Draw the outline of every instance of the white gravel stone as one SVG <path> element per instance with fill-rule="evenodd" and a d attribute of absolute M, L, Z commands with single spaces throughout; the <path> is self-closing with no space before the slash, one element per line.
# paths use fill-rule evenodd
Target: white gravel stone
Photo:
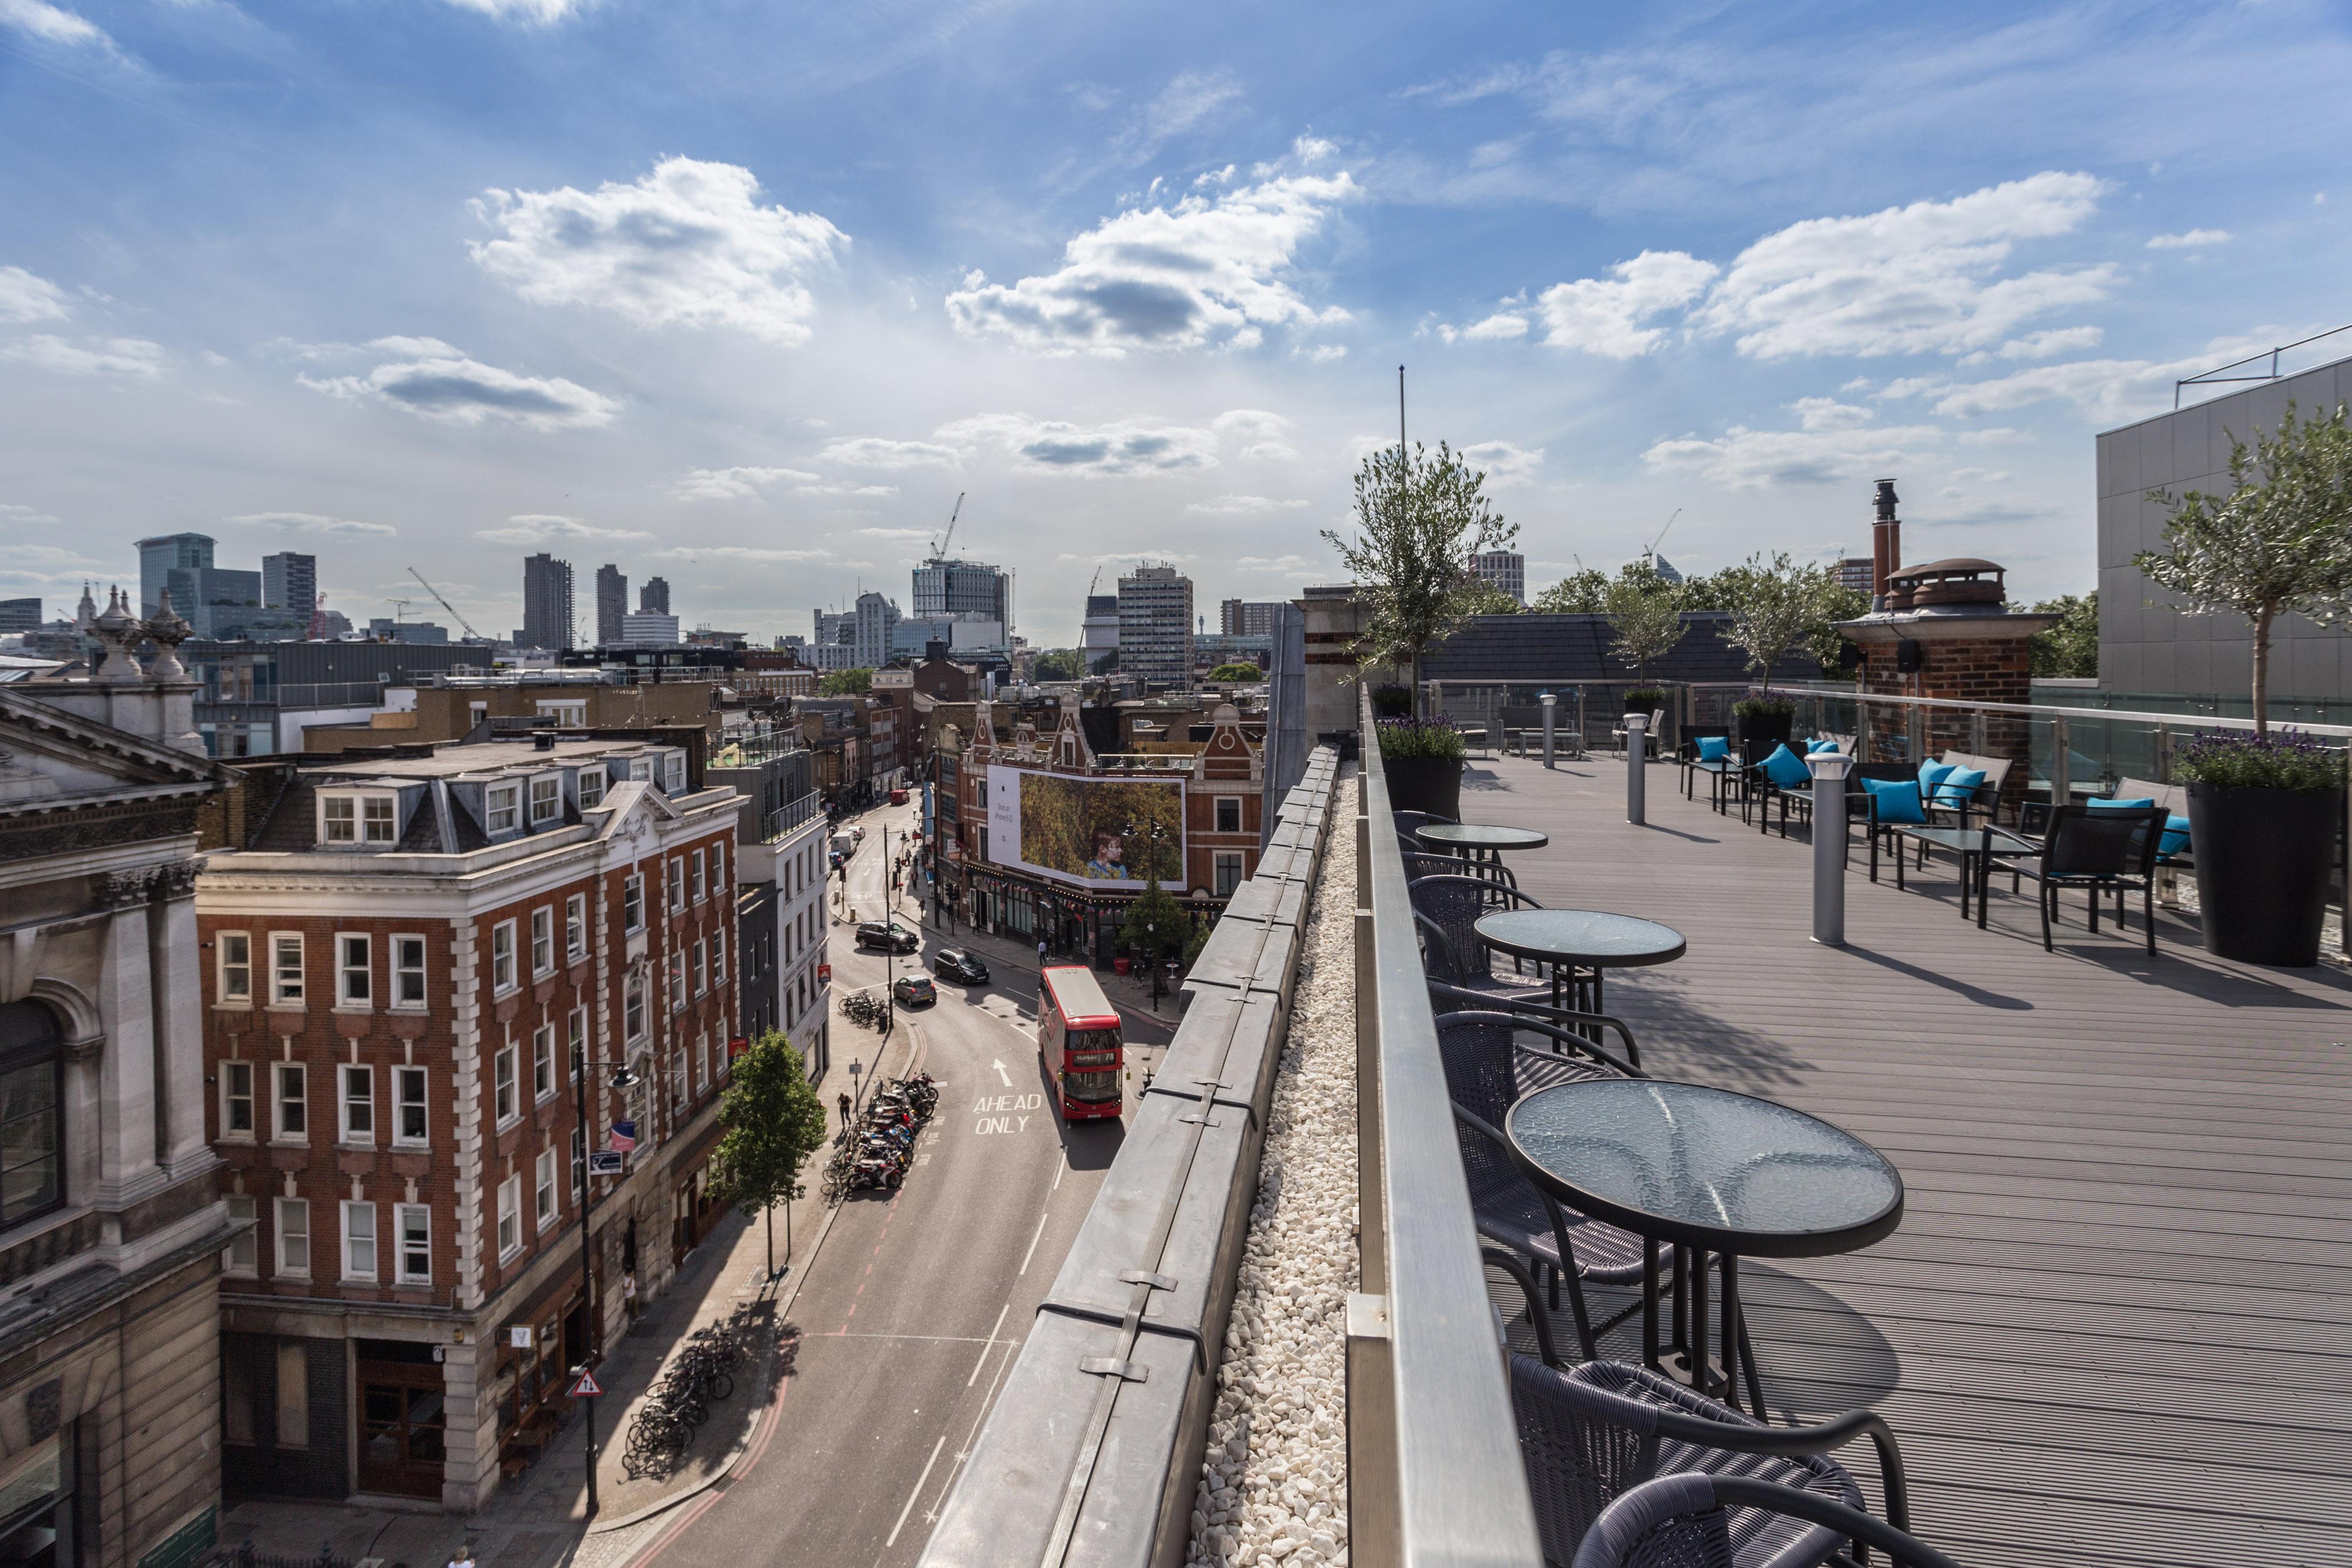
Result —
<path fill-rule="evenodd" d="M 1342 820 L 1334 822 L 1307 927 L 1289 1030 L 1276 1082 L 1257 1193 L 1226 1338 L 1187 1561 L 1200 1564 L 1344 1563 L 1348 1561 L 1345 1399 L 1345 1300 L 1357 1288 L 1353 956 L 1354 834 Z M 1334 789 L 1334 800 L 1352 800 L 1351 768 Z"/>

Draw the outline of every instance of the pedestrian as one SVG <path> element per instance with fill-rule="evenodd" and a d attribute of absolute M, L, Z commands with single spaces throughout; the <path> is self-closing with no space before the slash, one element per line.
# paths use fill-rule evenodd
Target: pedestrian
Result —
<path fill-rule="evenodd" d="M 625 1271 L 623 1284 L 623 1294 L 625 1315 L 631 1324 L 635 1323 L 638 1315 L 638 1286 L 635 1273 L 632 1270 Z M 468 1560 L 464 1565 L 453 1563 L 450 1568 L 472 1568 L 469 1553 Z"/>
<path fill-rule="evenodd" d="M 852 1113 L 852 1100 L 848 1092 L 843 1092 L 837 1095 L 837 1101 L 843 1131 L 845 1134 L 850 1127 Z"/>
<path fill-rule="evenodd" d="M 477 1568 L 469 1542 L 460 1544 L 453 1553 L 448 1564 L 448 1568 Z"/>
<path fill-rule="evenodd" d="M 1038 960 L 1041 969 L 1047 964 L 1047 946 L 1045 940 L 1041 937 L 1037 946 L 1037 953 Z"/>

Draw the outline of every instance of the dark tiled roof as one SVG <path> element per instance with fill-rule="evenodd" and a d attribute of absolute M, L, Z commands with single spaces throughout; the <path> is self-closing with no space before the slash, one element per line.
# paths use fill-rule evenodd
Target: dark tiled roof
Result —
<path fill-rule="evenodd" d="M 1613 652 L 1613 636 L 1602 614 L 1520 614 L 1475 617 L 1423 659 L 1423 680 L 1538 682 L 1622 682 L 1633 679 L 1633 668 Z M 1719 630 L 1730 618 L 1721 611 L 1686 613 L 1688 630 L 1681 643 L 1651 666 L 1651 678 L 1669 682 L 1737 682 L 1750 678 L 1744 654 L 1723 641 Z M 1818 663 L 1802 655 L 1783 662 L 1772 674 L 1777 681 L 1819 677 Z"/>

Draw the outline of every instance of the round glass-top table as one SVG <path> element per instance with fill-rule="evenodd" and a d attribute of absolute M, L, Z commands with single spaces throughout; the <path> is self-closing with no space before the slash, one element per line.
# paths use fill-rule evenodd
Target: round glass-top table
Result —
<path fill-rule="evenodd" d="M 1693 1383 L 1706 1388 L 1713 1381 L 1704 1361 L 1708 1254 L 1718 1255 L 1722 1282 L 1720 1379 L 1735 1405 L 1740 1350 L 1737 1258 L 1813 1256 L 1857 1250 L 1891 1233 L 1902 1220 L 1905 1186 L 1892 1164 L 1872 1146 L 1829 1123 L 1770 1101 L 1698 1084 L 1633 1079 L 1591 1079 L 1549 1086 L 1519 1100 L 1506 1116 L 1506 1134 L 1521 1166 L 1538 1185 L 1579 1211 L 1641 1235 L 1652 1244 L 1643 1286 L 1644 1360 L 1658 1364 L 1656 1242 L 1675 1247 L 1675 1347 L 1687 1353 Z M 1752 1402 L 1761 1410 L 1761 1393 L 1750 1356 L 1748 1381 Z"/>
<path fill-rule="evenodd" d="M 1475 920 L 1473 930 L 1483 942 L 1503 953 L 1551 965 L 1554 1005 L 1565 1005 L 1571 982 L 1575 989 L 1574 1005 L 1595 1013 L 1602 1010 L 1602 969 L 1665 964 L 1682 956 L 1687 948 L 1683 935 L 1668 926 L 1638 917 L 1590 910 L 1523 907 L 1493 912 Z"/>
<path fill-rule="evenodd" d="M 1459 853 L 1502 852 L 1544 848 L 1549 844 L 1549 835 L 1535 831 L 1496 825 L 1457 823 L 1429 823 L 1415 829 L 1417 839 L 1435 849 Z"/>

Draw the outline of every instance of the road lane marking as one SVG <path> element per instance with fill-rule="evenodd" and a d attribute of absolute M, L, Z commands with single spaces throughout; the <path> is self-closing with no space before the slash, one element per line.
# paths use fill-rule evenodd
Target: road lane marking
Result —
<path fill-rule="evenodd" d="M 996 1334 L 1009 1312 L 1009 1300 L 1001 1306 L 999 1316 L 992 1327 L 986 1343 L 967 1382 L 968 1388 L 975 1384 L 980 1372 L 983 1367 L 988 1355 L 994 1347 Z"/>
<path fill-rule="evenodd" d="M 1048 1218 L 1048 1213 L 1042 1213 L 1039 1223 L 1018 1274 L 1024 1275 L 1027 1268 L 1032 1260 Z"/>
<path fill-rule="evenodd" d="M 999 1074 L 1003 1087 L 1012 1088 L 1012 1080 L 1004 1063 L 1000 1060 L 992 1060 L 992 1066 Z"/>
<path fill-rule="evenodd" d="M 924 1487 L 944 1445 L 945 1436 L 943 1431 L 935 1442 L 934 1448 L 885 1543 L 886 1550 L 894 1545 Z"/>

